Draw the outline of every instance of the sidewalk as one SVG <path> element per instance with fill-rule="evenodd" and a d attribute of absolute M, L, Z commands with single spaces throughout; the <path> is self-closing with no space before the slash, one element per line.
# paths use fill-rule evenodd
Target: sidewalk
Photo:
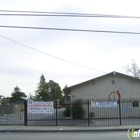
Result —
<path fill-rule="evenodd" d="M 140 125 L 131 125 L 115 126 L 17 126 L 13 125 L 15 126 L 0 126 L 0 132 L 39 132 L 37 133 L 46 132 L 111 132 L 122 131 L 126 131 L 127 133 L 128 129 L 132 128 L 136 129 L 140 129 Z"/>

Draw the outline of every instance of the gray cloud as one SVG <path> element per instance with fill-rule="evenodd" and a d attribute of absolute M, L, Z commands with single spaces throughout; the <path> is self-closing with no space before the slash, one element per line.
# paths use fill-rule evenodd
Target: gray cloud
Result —
<path fill-rule="evenodd" d="M 122 66 L 129 63 L 133 57 L 139 65 L 139 52 L 140 50 L 139 35 L 112 34 L 98 33 L 74 32 L 59 31 L 39 30 L 13 29 L 0 28 L 0 34 L 5 36 L 18 42 L 51 55 L 89 67 L 106 72 L 117 71 L 125 73 L 125 71 Z M 36 87 L 42 72 L 45 76 L 47 81 L 51 79 L 59 83 L 63 89 L 66 83 L 70 86 L 98 76 L 104 74 L 97 71 L 87 69 L 58 60 L 46 55 L 42 54 L 0 37 L 0 75 L 1 79 L 0 84 L 0 92 L 7 95 L 12 91 L 14 86 L 18 85 L 21 89 L 27 93 L 32 92 L 33 94 Z M 88 29 L 95 30 L 107 30 L 130 31 L 140 32 L 139 26 L 140 22 L 139 20 L 118 19 L 84 18 L 54 17 L 4 17 L 0 16 L 1 25 L 35 26 L 45 27 L 66 28 Z M 109 1 L 85 1 L 87 2 L 81 1 L 80 3 L 72 0 L 68 2 L 64 1 L 59 3 L 52 1 L 48 5 L 46 0 L 41 0 L 38 4 L 38 1 L 29 1 L 17 1 L 13 4 L 5 2 L 0 3 L 0 9 L 5 8 L 19 10 L 17 9 L 24 10 L 49 11 L 71 12 L 92 13 L 111 14 L 116 13 L 118 14 L 124 11 L 123 4 L 126 2 L 119 1 L 115 2 Z M 125 11 L 127 15 L 133 15 L 137 14 L 136 10 L 137 8 L 130 11 L 131 3 L 127 1 L 127 7 L 125 4 Z M 112 3 L 112 7 L 108 6 Z M 3 8 L 1 5 L 4 3 Z M 120 4 L 121 6 L 118 11 Z"/>

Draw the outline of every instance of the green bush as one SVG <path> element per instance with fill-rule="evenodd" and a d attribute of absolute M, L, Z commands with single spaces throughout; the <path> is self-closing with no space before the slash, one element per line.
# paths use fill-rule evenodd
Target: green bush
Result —
<path fill-rule="evenodd" d="M 84 118 L 85 114 L 85 111 L 82 106 L 82 101 L 80 100 L 76 100 L 78 101 L 75 101 L 72 107 L 72 113 L 73 119 L 80 119 Z"/>
<path fill-rule="evenodd" d="M 65 117 L 70 117 L 71 115 L 71 111 L 70 106 L 67 106 L 64 111 L 63 114 Z"/>

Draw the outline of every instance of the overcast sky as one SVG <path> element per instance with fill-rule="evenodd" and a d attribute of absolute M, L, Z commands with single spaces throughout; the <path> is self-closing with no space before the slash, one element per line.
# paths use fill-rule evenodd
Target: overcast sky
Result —
<path fill-rule="evenodd" d="M 54 31 L 48 30 L 15 29 L 10 28 L 0 28 L 0 95 L 4 95 L 5 97 L 10 96 L 15 86 L 19 86 L 19 88 L 28 95 L 29 93 L 33 95 L 39 81 L 41 74 L 44 74 L 46 81 L 52 80 L 60 84 L 62 89 L 66 84 L 69 86 L 103 75 L 110 72 L 115 71 L 122 73 L 127 74 L 123 66 L 130 64 L 133 58 L 140 67 L 140 35 L 120 34 L 95 33 L 83 32 Z M 139 0 L 91 0 L 19 0 L 0 0 L 0 10 L 36 11 L 53 12 L 83 13 L 94 14 L 106 14 L 117 15 L 136 16 L 140 16 L 140 11 L 139 6 L 140 4 Z M 98 30 L 128 31 L 133 32 L 140 32 L 140 19 L 97 18 L 65 17 L 31 17 L 9 16 L 0 16 L 0 25 L 15 26 L 29 26 L 55 28 L 71 28 L 75 29 Z M 25 47 L 26 46 L 30 47 L 50 55 L 87 67 L 92 68 L 92 70 L 64 62 Z M 19 44 L 2 37 L 3 36 L 25 45 L 25 46 Z"/>

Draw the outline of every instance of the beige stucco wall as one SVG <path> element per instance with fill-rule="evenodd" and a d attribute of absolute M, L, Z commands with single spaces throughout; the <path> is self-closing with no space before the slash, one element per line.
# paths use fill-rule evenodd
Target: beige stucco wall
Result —
<path fill-rule="evenodd" d="M 90 99 L 90 103 L 92 99 L 93 100 L 98 99 L 99 102 L 108 101 L 108 97 L 111 92 L 119 90 L 122 99 L 127 98 L 125 99 L 132 98 L 140 98 L 140 80 L 138 79 L 133 79 L 130 77 L 124 76 L 117 74 L 114 76 L 111 74 L 96 79 L 91 81 L 91 80 L 87 82 L 74 86 L 71 89 L 71 99 Z M 116 105 L 118 106 L 113 108 L 109 107 L 101 107 L 94 108 L 96 107 L 91 107 L 91 105 L 89 102 L 89 113 L 92 112 L 96 113 L 95 114 L 94 118 L 118 118 L 119 116 L 119 105 Z M 136 117 L 140 117 L 140 106 L 139 107 L 133 107 L 132 104 L 133 100 L 129 102 L 130 101 L 122 102 L 125 100 L 121 100 L 121 117 L 123 118 Z M 83 107 L 86 112 L 85 117 L 86 119 L 88 115 L 88 108 L 87 104 L 83 104 Z M 114 97 L 115 96 L 115 99 L 118 100 L 118 95 L 115 93 L 113 97 L 113 93 L 111 96 L 111 99 L 113 99 Z M 115 80 L 115 84 L 112 84 L 112 80 Z M 140 104 L 140 102 L 139 101 L 139 106 Z"/>
<path fill-rule="evenodd" d="M 95 79 L 96 80 L 89 81 L 72 87 L 71 90 L 71 99 L 108 99 L 108 97 L 111 92 L 119 90 L 121 95 L 121 98 L 140 98 L 140 80 L 133 79 L 129 77 L 125 76 L 127 77 L 121 76 L 116 74 L 115 76 L 111 75 L 107 75 L 103 77 Z M 117 94 L 114 94 L 116 100 L 118 98 Z M 115 80 L 115 84 L 112 84 L 112 80 Z M 113 95 L 111 95 L 111 98 L 113 98 Z"/>

